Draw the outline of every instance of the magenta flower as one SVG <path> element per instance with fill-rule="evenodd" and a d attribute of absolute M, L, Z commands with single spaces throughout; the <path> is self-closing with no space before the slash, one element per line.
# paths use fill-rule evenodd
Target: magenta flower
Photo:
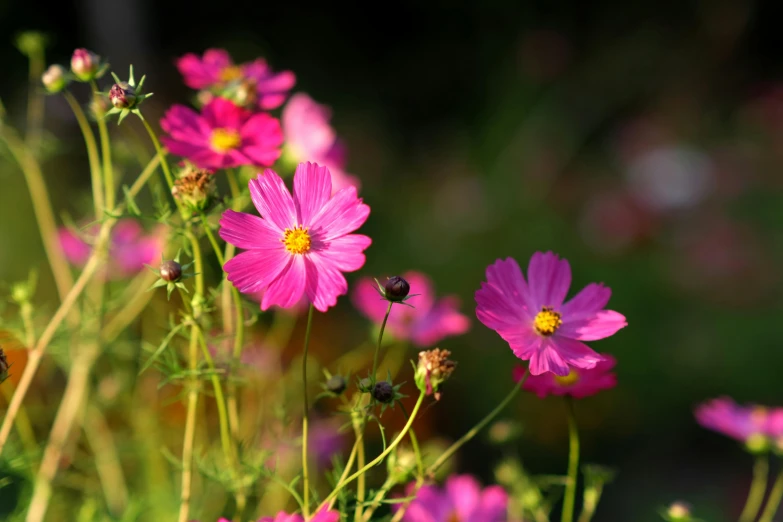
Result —
<path fill-rule="evenodd" d="M 482 490 L 480 485 L 476 479 L 468 475 L 458 475 L 449 477 L 443 489 L 433 486 L 423 486 L 418 492 L 406 511 L 403 518 L 403 522 L 451 522 L 456 521 L 475 522 L 506 522 L 508 498 L 506 492 L 499 486 L 490 486 Z M 411 495 L 415 490 L 415 483 L 411 483 L 407 489 L 407 495 Z M 395 510 L 399 508 L 400 504 L 395 504 Z"/>
<path fill-rule="evenodd" d="M 172 154 L 185 157 L 200 168 L 212 169 L 229 168 L 245 165 L 267 166 L 273 164 L 280 156 L 283 137 L 279 121 L 266 113 L 251 113 L 222 98 L 214 98 L 204 106 L 200 115 L 191 109 L 181 105 L 175 105 L 168 110 L 161 122 L 161 128 L 170 135 L 160 138 Z"/>
<path fill-rule="evenodd" d="M 315 308 L 323 312 L 336 304 L 337 297 L 347 292 L 347 283 L 342 273 L 358 270 L 365 262 L 364 250 L 372 243 L 369 237 L 352 233 L 367 220 L 370 210 L 357 196 L 355 187 L 344 188 L 332 196 L 331 176 L 328 169 L 312 163 L 301 163 L 295 171 L 293 197 L 277 174 L 270 168 L 249 183 L 252 200 L 262 217 L 226 210 L 221 218 L 219 235 L 227 242 L 246 250 L 227 262 L 224 267 L 230 281 L 243 293 L 264 292 L 260 309 L 265 310 L 275 305 L 285 308 L 293 306 L 305 295 Z"/>
<path fill-rule="evenodd" d="M 410 285 L 410 294 L 420 294 L 407 300 L 414 308 L 402 305 L 394 306 L 387 322 L 387 331 L 399 339 L 408 340 L 419 346 L 432 346 L 446 337 L 463 334 L 471 327 L 468 318 L 459 312 L 459 300 L 452 295 L 437 300 L 431 280 L 422 273 L 411 271 L 401 275 Z M 371 278 L 362 278 L 357 284 L 352 296 L 355 307 L 374 322 L 381 325 L 389 304 L 379 296 L 376 283 Z"/>
<path fill-rule="evenodd" d="M 186 85 L 194 89 L 222 89 L 236 83 L 245 82 L 251 82 L 255 87 L 259 108 L 267 110 L 273 109 L 282 105 L 286 98 L 288 93 L 295 83 L 295 75 L 290 71 L 275 73 L 262 58 L 245 64 L 235 65 L 227 51 L 220 49 L 208 49 L 201 58 L 191 52 L 177 60 L 177 67 L 183 76 Z"/>
<path fill-rule="evenodd" d="M 617 376 L 612 370 L 616 364 L 615 358 L 609 355 L 603 355 L 603 360 L 599 361 L 593 369 L 571 368 L 567 376 L 559 376 L 550 372 L 539 375 L 529 375 L 522 388 L 535 393 L 541 398 L 551 395 L 567 395 L 579 399 L 593 395 L 603 390 L 614 388 L 617 383 Z M 514 381 L 519 382 L 526 371 L 526 367 L 519 365 L 513 371 Z"/>
<path fill-rule="evenodd" d="M 537 252 L 532 257 L 528 267 L 528 281 L 526 281 L 517 262 L 511 258 L 498 260 L 486 269 L 487 280 L 476 293 L 477 316 L 482 323 L 496 331 L 510 346 L 515 355 L 523 360 L 529 360 L 530 375 L 538 375 L 550 371 L 560 376 L 567 376 L 572 368 L 593 369 L 603 358 L 582 342 L 609 337 L 627 325 L 625 317 L 617 312 L 604 309 L 611 295 L 611 290 L 601 284 L 591 283 L 569 301 L 564 303 L 571 281 L 570 263 L 551 252 Z"/>
<path fill-rule="evenodd" d="M 281 511 L 274 517 L 263 517 L 257 522 L 304 522 L 304 518 L 298 514 L 288 514 Z M 340 518 L 340 512 L 328 510 L 321 510 L 312 517 L 308 522 L 339 522 Z"/>
<path fill-rule="evenodd" d="M 741 406 L 728 397 L 720 397 L 701 404 L 695 409 L 695 416 L 698 423 L 708 429 L 721 433 L 744 443 L 755 442 L 763 442 L 769 439 L 777 441 L 783 438 L 783 411 L 779 408 L 769 408 L 753 404 Z"/>
<path fill-rule="evenodd" d="M 118 222 L 113 229 L 109 251 L 109 266 L 107 272 L 107 276 L 112 279 L 119 279 L 136 274 L 145 268 L 145 264 L 158 263 L 164 246 L 163 236 L 160 230 L 147 234 L 137 221 L 130 219 L 123 219 Z M 90 257 L 99 226 L 93 226 L 81 237 L 74 234 L 72 230 L 64 227 L 58 230 L 58 239 L 65 255 L 69 262 L 76 266 L 83 266 Z"/>
<path fill-rule="evenodd" d="M 335 192 L 347 186 L 360 187 L 358 178 L 345 173 L 345 150 L 343 144 L 339 139 L 330 124 L 331 116 L 331 111 L 327 106 L 319 104 L 307 95 L 303 93 L 297 93 L 292 96 L 284 108 L 282 114 L 282 122 L 286 145 L 286 151 L 293 157 L 296 162 L 307 161 L 314 161 L 329 168 L 333 179 L 333 188 Z"/>

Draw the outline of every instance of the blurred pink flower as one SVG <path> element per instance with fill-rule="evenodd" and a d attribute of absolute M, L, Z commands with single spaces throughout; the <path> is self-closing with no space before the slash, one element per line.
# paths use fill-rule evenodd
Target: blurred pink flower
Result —
<path fill-rule="evenodd" d="M 298 93 L 292 96 L 284 108 L 281 116 L 285 142 L 286 151 L 291 154 L 296 162 L 307 161 L 316 162 L 329 168 L 332 175 L 334 192 L 348 186 L 354 186 L 360 188 L 358 178 L 345 173 L 345 148 L 330 125 L 331 111 L 327 106 L 319 104 L 306 94 Z"/>
<path fill-rule="evenodd" d="M 531 361 L 529 366 L 532 376 L 551 371 L 560 376 L 567 376 L 572 368 L 593 369 L 604 358 L 581 342 L 607 338 L 627 325 L 625 317 L 617 312 L 604 309 L 611 295 L 611 290 L 601 284 L 591 283 L 569 301 L 564 303 L 571 281 L 570 263 L 551 252 L 537 252 L 532 256 L 528 268 L 528 282 L 514 259 L 498 260 L 486 269 L 487 280 L 476 293 L 477 316 L 482 323 L 495 330 L 510 346 L 515 355 L 521 359 Z"/>
<path fill-rule="evenodd" d="M 402 520 L 406 522 L 451 522 L 455 521 L 476 522 L 506 522 L 508 497 L 505 491 L 499 486 L 495 485 L 482 489 L 477 480 L 470 475 L 455 475 L 448 478 L 444 487 L 440 488 L 436 486 L 424 486 L 415 494 L 415 498 L 408 507 Z M 410 483 L 406 492 L 408 496 L 413 494 L 415 490 L 415 483 Z M 395 504 L 393 510 L 398 510 L 401 504 Z"/>
<path fill-rule="evenodd" d="M 698 423 L 705 428 L 712 430 L 745 443 L 755 440 L 762 443 L 766 439 L 778 440 L 783 438 L 783 408 L 769 408 L 753 404 L 740 406 L 729 397 L 720 397 L 706 402 L 698 406 L 695 410 L 695 416 Z"/>
<path fill-rule="evenodd" d="M 222 98 L 214 98 L 204 106 L 200 115 L 190 108 L 180 105 L 175 105 L 168 110 L 161 122 L 161 127 L 169 136 L 163 136 L 161 140 L 172 154 L 185 157 L 198 167 L 210 169 L 230 168 L 245 165 L 267 166 L 273 164 L 280 156 L 283 137 L 279 121 L 266 113 L 251 113 Z"/>
<path fill-rule="evenodd" d="M 261 304 L 261 309 L 266 310 L 275 305 L 285 308 L 295 306 L 304 294 L 315 308 L 323 312 L 336 304 L 337 297 L 346 293 L 349 287 L 342 273 L 358 270 L 365 262 L 364 250 L 372 243 L 369 237 L 352 233 L 367 220 L 370 210 L 357 196 L 355 187 L 347 187 L 332 196 L 331 176 L 328 169 L 311 163 L 303 163 L 295 170 L 293 198 L 278 174 L 269 169 L 249 183 L 252 200 L 262 217 L 226 210 L 220 221 L 220 235 L 225 241 L 246 250 L 227 262 L 224 267 L 230 281 L 243 293 L 265 292 Z"/>
<path fill-rule="evenodd" d="M 281 511 L 274 517 L 263 517 L 257 522 L 304 522 L 304 518 L 298 514 L 288 514 Z M 311 518 L 310 518 L 308 522 L 339 522 L 340 518 L 340 512 L 328 510 L 321 510 Z"/>
<path fill-rule="evenodd" d="M 394 306 L 387 322 L 387 330 L 399 339 L 408 340 L 419 346 L 432 346 L 446 337 L 464 334 L 470 327 L 469 319 L 459 312 L 459 301 L 454 295 L 437 299 L 431 280 L 422 273 L 411 271 L 401 275 L 410 285 L 410 294 L 420 294 L 407 300 L 414 308 L 402 305 Z M 375 281 L 369 278 L 363 278 L 357 282 L 352 298 L 355 307 L 378 325 L 382 322 L 388 307 L 388 302 L 380 297 Z"/>
<path fill-rule="evenodd" d="M 248 81 L 254 85 L 260 109 L 275 109 L 284 103 L 288 93 L 295 83 L 295 75 L 290 71 L 275 73 L 262 58 L 254 61 L 239 65 L 234 64 L 227 51 L 220 49 L 208 49 L 202 57 L 192 53 L 188 53 L 177 60 L 177 67 L 182 75 L 186 85 L 194 89 L 216 89 L 224 88 L 233 83 Z"/>
<path fill-rule="evenodd" d="M 110 266 L 107 272 L 108 276 L 113 279 L 120 279 L 137 273 L 144 269 L 145 264 L 154 264 L 159 261 L 163 250 L 163 236 L 160 230 L 148 234 L 135 219 L 122 219 L 116 224 L 112 232 L 109 259 Z M 65 255 L 69 262 L 77 266 L 83 266 L 90 256 L 93 248 L 91 244 L 94 240 L 100 227 L 96 224 L 83 234 L 87 241 L 81 237 L 75 235 L 71 229 L 63 227 L 58 230 L 59 241 Z"/>
<path fill-rule="evenodd" d="M 615 358 L 609 355 L 603 355 L 603 360 L 597 363 L 595 367 L 591 369 L 571 368 L 569 374 L 563 377 L 550 373 L 539 375 L 529 375 L 522 388 L 536 394 L 541 398 L 551 395 L 561 396 L 566 395 L 579 399 L 593 395 L 603 390 L 614 388 L 617 383 L 617 376 L 612 370 L 616 364 Z M 513 377 L 515 382 L 519 382 L 527 370 L 521 365 L 513 369 Z"/>

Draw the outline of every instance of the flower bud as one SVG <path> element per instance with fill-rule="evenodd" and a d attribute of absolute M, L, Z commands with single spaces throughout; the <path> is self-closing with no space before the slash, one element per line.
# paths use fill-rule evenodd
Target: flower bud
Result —
<path fill-rule="evenodd" d="M 389 481 L 393 484 L 404 484 L 411 480 L 414 476 L 414 472 L 416 468 L 416 458 L 415 454 L 410 448 L 399 445 L 389 456 L 387 460 L 387 468 Z"/>
<path fill-rule="evenodd" d="M 68 83 L 67 72 L 63 66 L 54 64 L 48 67 L 42 76 L 42 82 L 48 93 L 57 93 L 63 90 Z"/>
<path fill-rule="evenodd" d="M 161 279 L 167 282 L 174 282 L 179 281 L 182 275 L 182 266 L 177 261 L 171 260 L 167 260 L 160 265 L 159 272 Z"/>
<path fill-rule="evenodd" d="M 387 404 L 393 401 L 395 393 L 392 384 L 386 381 L 378 381 L 375 385 L 372 391 L 372 395 L 374 399 L 383 404 Z"/>
<path fill-rule="evenodd" d="M 214 177 L 209 171 L 205 170 L 185 169 L 175 181 L 172 191 L 172 195 L 182 203 L 187 208 L 193 212 L 200 212 L 208 208 L 215 194 L 215 184 Z"/>
<path fill-rule="evenodd" d="M 109 100 L 103 96 L 94 96 L 88 106 L 91 115 L 95 120 L 99 120 L 105 117 L 107 112 L 110 108 Z"/>
<path fill-rule="evenodd" d="M 691 510 L 689 505 L 680 501 L 678 501 L 671 504 L 667 510 L 666 514 L 669 520 L 673 522 L 686 522 L 691 520 Z"/>
<path fill-rule="evenodd" d="M 358 384 L 358 386 L 359 390 L 365 393 L 370 393 L 372 389 L 373 385 L 373 381 L 368 376 L 367 378 L 361 379 Z"/>
<path fill-rule="evenodd" d="M 134 107 L 136 103 L 136 97 L 135 90 L 127 81 L 113 84 L 109 93 L 109 98 L 113 106 L 118 109 L 129 109 Z"/>
<path fill-rule="evenodd" d="M 346 381 L 342 376 L 338 375 L 334 375 L 327 380 L 325 387 L 328 391 L 337 395 L 341 395 L 345 391 L 346 387 Z"/>
<path fill-rule="evenodd" d="M 89 81 L 95 79 L 100 69 L 100 57 L 94 53 L 84 48 L 79 48 L 74 51 L 71 60 L 71 70 L 78 79 L 82 81 Z"/>
<path fill-rule="evenodd" d="M 747 451 L 753 454 L 764 454 L 770 450 L 770 442 L 768 438 L 762 434 L 758 433 L 750 435 L 746 440 L 745 445 Z"/>
<path fill-rule="evenodd" d="M 434 395 L 435 399 L 439 400 L 441 395 L 439 391 L 439 386 L 450 377 L 456 366 L 456 362 L 449 359 L 451 352 L 447 350 L 443 350 L 436 348 L 432 350 L 424 351 L 419 352 L 419 360 L 415 376 L 415 379 L 418 389 L 428 395 Z"/>
<path fill-rule="evenodd" d="M 407 297 L 410 291 L 410 285 L 406 280 L 399 276 L 395 276 L 388 279 L 384 287 L 385 292 L 383 293 L 388 301 L 399 302 L 403 301 L 405 297 Z"/>

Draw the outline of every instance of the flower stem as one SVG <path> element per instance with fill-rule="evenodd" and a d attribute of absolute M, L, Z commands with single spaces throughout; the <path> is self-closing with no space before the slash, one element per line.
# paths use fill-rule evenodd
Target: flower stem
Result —
<path fill-rule="evenodd" d="M 72 110 L 83 135 L 87 151 L 90 168 L 93 199 L 96 220 L 100 220 L 103 214 L 104 204 L 103 183 L 97 145 L 94 134 L 83 110 L 78 102 L 68 90 L 64 90 L 63 94 L 67 102 Z"/>
<path fill-rule="evenodd" d="M 379 354 L 381 347 L 383 336 L 387 322 L 389 316 L 394 303 L 390 301 L 379 332 L 378 343 L 374 354 L 372 372 L 371 377 L 374 383 L 376 376 L 378 361 Z"/>
<path fill-rule="evenodd" d="M 303 491 L 303 499 L 305 519 L 309 518 L 309 480 L 308 457 L 308 436 L 309 408 L 307 384 L 307 365 L 308 351 L 314 307 L 311 302 L 309 310 L 304 342 L 302 368 L 303 390 L 303 405 L 302 442 Z"/>
<path fill-rule="evenodd" d="M 568 480 L 566 485 L 561 518 L 561 522 L 571 522 L 573 517 L 578 476 L 579 450 L 580 450 L 579 439 L 577 424 L 574 412 L 574 405 L 571 397 L 566 396 L 565 399 L 568 421 L 569 433 L 569 451 Z"/>
<path fill-rule="evenodd" d="M 87 408 L 84 424 L 84 431 L 95 457 L 95 463 L 106 500 L 107 506 L 112 515 L 120 517 L 126 508 L 128 500 L 128 491 L 120 460 L 111 430 L 103 414 L 96 405 L 90 404 Z"/>
<path fill-rule="evenodd" d="M 141 117 L 141 120 L 154 146 L 160 161 L 161 165 L 169 190 L 173 189 L 174 185 L 174 180 L 167 161 L 165 157 L 166 153 L 164 152 L 158 139 L 155 133 L 145 118 Z M 178 202 L 175 198 L 175 203 L 179 206 Z"/>
<path fill-rule="evenodd" d="M 418 399 L 406 424 L 397 436 L 387 447 L 384 451 L 369 463 L 355 472 L 347 478 L 338 482 L 334 489 L 319 506 L 319 510 L 328 505 L 332 499 L 336 497 L 341 490 L 350 482 L 366 473 L 366 472 L 382 462 L 399 444 L 409 431 L 423 402 L 425 394 L 421 391 Z"/>
<path fill-rule="evenodd" d="M 426 473 L 430 475 L 434 474 L 453 454 L 474 437 L 506 407 L 520 391 L 529 374 L 529 370 L 527 370 L 522 378 L 519 382 L 503 400 L 489 413 L 459 439 L 452 444 L 434 463 L 427 468 Z"/>
<path fill-rule="evenodd" d="M 753 469 L 753 478 L 747 500 L 739 518 L 739 522 L 751 522 L 755 520 L 763 501 L 767 486 L 769 470 L 769 459 L 767 455 L 760 455 L 756 457 Z"/>
<path fill-rule="evenodd" d="M 103 166 L 103 171 L 105 187 L 105 205 L 107 210 L 111 212 L 113 210 L 115 201 L 115 185 L 111 155 L 110 141 L 105 118 L 98 118 L 97 120 L 101 145 L 101 151 Z M 93 79 L 90 83 L 93 91 L 93 97 L 96 98 L 102 95 L 99 91 L 96 83 Z"/>
<path fill-rule="evenodd" d="M 783 498 L 783 470 L 781 470 L 776 479 L 768 498 L 767 503 L 758 522 L 772 522 L 774 517 Z"/>
<path fill-rule="evenodd" d="M 188 353 L 189 369 L 191 373 L 190 386 L 188 393 L 188 398 L 185 429 L 184 433 L 182 455 L 182 472 L 179 517 L 178 522 L 187 522 L 190 509 L 190 504 L 192 481 L 193 449 L 195 435 L 196 417 L 198 402 L 198 379 L 196 375 L 197 369 L 198 343 L 198 327 L 194 322 L 191 329 Z"/>
<path fill-rule="evenodd" d="M 27 117 L 26 140 L 27 145 L 31 151 L 35 154 L 40 145 L 43 125 L 45 102 L 45 94 L 41 92 L 40 86 L 41 76 L 44 70 L 45 64 L 45 59 L 43 46 L 28 55 L 29 59 L 29 80 Z"/>

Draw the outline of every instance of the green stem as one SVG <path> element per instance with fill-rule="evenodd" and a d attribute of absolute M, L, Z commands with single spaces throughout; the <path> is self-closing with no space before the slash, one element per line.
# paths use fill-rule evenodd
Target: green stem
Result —
<path fill-rule="evenodd" d="M 411 415 L 403 429 L 381 454 L 369 463 L 347 478 L 339 482 L 332 491 L 320 505 L 318 510 L 328 505 L 332 499 L 336 497 L 342 489 L 344 487 L 355 479 L 361 476 L 374 467 L 382 462 L 399 444 L 409 431 L 419 411 L 425 397 L 425 393 L 421 392 L 413 409 Z"/>
<path fill-rule="evenodd" d="M 191 329 L 188 353 L 189 369 L 191 376 L 188 397 L 185 429 L 183 439 L 181 487 L 179 517 L 178 522 L 185 522 L 189 519 L 192 479 L 193 451 L 198 401 L 198 379 L 196 375 L 197 369 L 198 345 L 198 327 L 194 322 Z"/>
<path fill-rule="evenodd" d="M 65 90 L 63 94 L 73 113 L 81 130 L 87 151 L 90 168 L 93 199 L 96 220 L 102 219 L 105 204 L 104 199 L 102 176 L 97 145 L 94 134 L 86 116 L 79 103 L 69 91 Z"/>
<path fill-rule="evenodd" d="M 101 145 L 101 151 L 103 166 L 103 171 L 106 196 L 105 194 L 106 208 L 110 212 L 114 210 L 115 197 L 115 185 L 112 162 L 110 141 L 105 118 L 98 118 L 97 120 Z M 91 83 L 94 99 L 102 95 L 98 89 L 96 81 L 92 80 Z"/>
<path fill-rule="evenodd" d="M 573 518 L 577 483 L 578 479 L 579 448 L 579 438 L 577 424 L 575 416 L 573 400 L 570 396 L 566 396 L 565 399 L 568 421 L 569 433 L 569 452 L 568 479 L 566 485 L 561 518 L 561 522 L 571 522 Z"/>
<path fill-rule="evenodd" d="M 764 510 L 758 522 L 772 522 L 774 517 L 783 498 L 783 470 L 781 470 L 774 484 L 770 493 Z"/>
<path fill-rule="evenodd" d="M 757 455 L 753 469 L 753 478 L 747 500 L 739 518 L 739 522 L 752 522 L 756 517 L 762 505 L 767 486 L 769 470 L 769 459 L 767 455 Z"/>
<path fill-rule="evenodd" d="M 161 166 L 168 186 L 170 191 L 174 188 L 174 179 L 170 170 L 166 157 L 166 153 L 163 149 L 155 133 L 145 118 L 141 117 L 140 118 L 153 144 L 157 154 L 160 159 Z M 179 205 L 179 201 L 175 198 L 174 199 L 175 203 L 184 217 L 187 216 L 187 212 Z"/>
<path fill-rule="evenodd" d="M 213 249 L 215 254 L 218 261 L 221 266 L 225 263 L 224 259 L 223 254 L 212 231 L 210 226 L 208 224 L 206 215 L 202 212 L 200 216 L 202 221 L 203 228 L 208 239 Z"/>
<path fill-rule="evenodd" d="M 44 71 L 45 63 L 45 58 L 43 50 L 43 46 L 28 55 L 30 63 L 29 72 L 29 79 L 30 85 L 28 95 L 26 142 L 31 151 L 36 152 L 39 147 L 43 128 L 44 110 L 45 106 L 44 101 L 45 96 L 42 92 L 40 88 L 41 77 Z"/>
<path fill-rule="evenodd" d="M 506 407 L 514 398 L 522 388 L 529 374 L 529 369 L 520 381 L 511 391 L 495 408 L 459 439 L 452 444 L 434 463 L 427 468 L 426 473 L 429 475 L 433 474 L 455 453 L 466 443 L 474 437 Z"/>
<path fill-rule="evenodd" d="M 383 336 L 387 322 L 389 316 L 394 303 L 390 301 L 379 332 L 378 343 L 374 354 L 372 372 L 371 377 L 374 383 L 376 376 L 379 353 L 380 352 Z"/>
<path fill-rule="evenodd" d="M 309 480 L 308 457 L 308 434 L 309 412 L 308 393 L 307 386 L 308 382 L 307 375 L 307 365 L 308 351 L 314 307 L 311 302 L 309 310 L 304 342 L 302 368 L 304 409 L 303 414 L 302 441 L 303 492 L 303 499 L 305 519 L 309 518 Z"/>

